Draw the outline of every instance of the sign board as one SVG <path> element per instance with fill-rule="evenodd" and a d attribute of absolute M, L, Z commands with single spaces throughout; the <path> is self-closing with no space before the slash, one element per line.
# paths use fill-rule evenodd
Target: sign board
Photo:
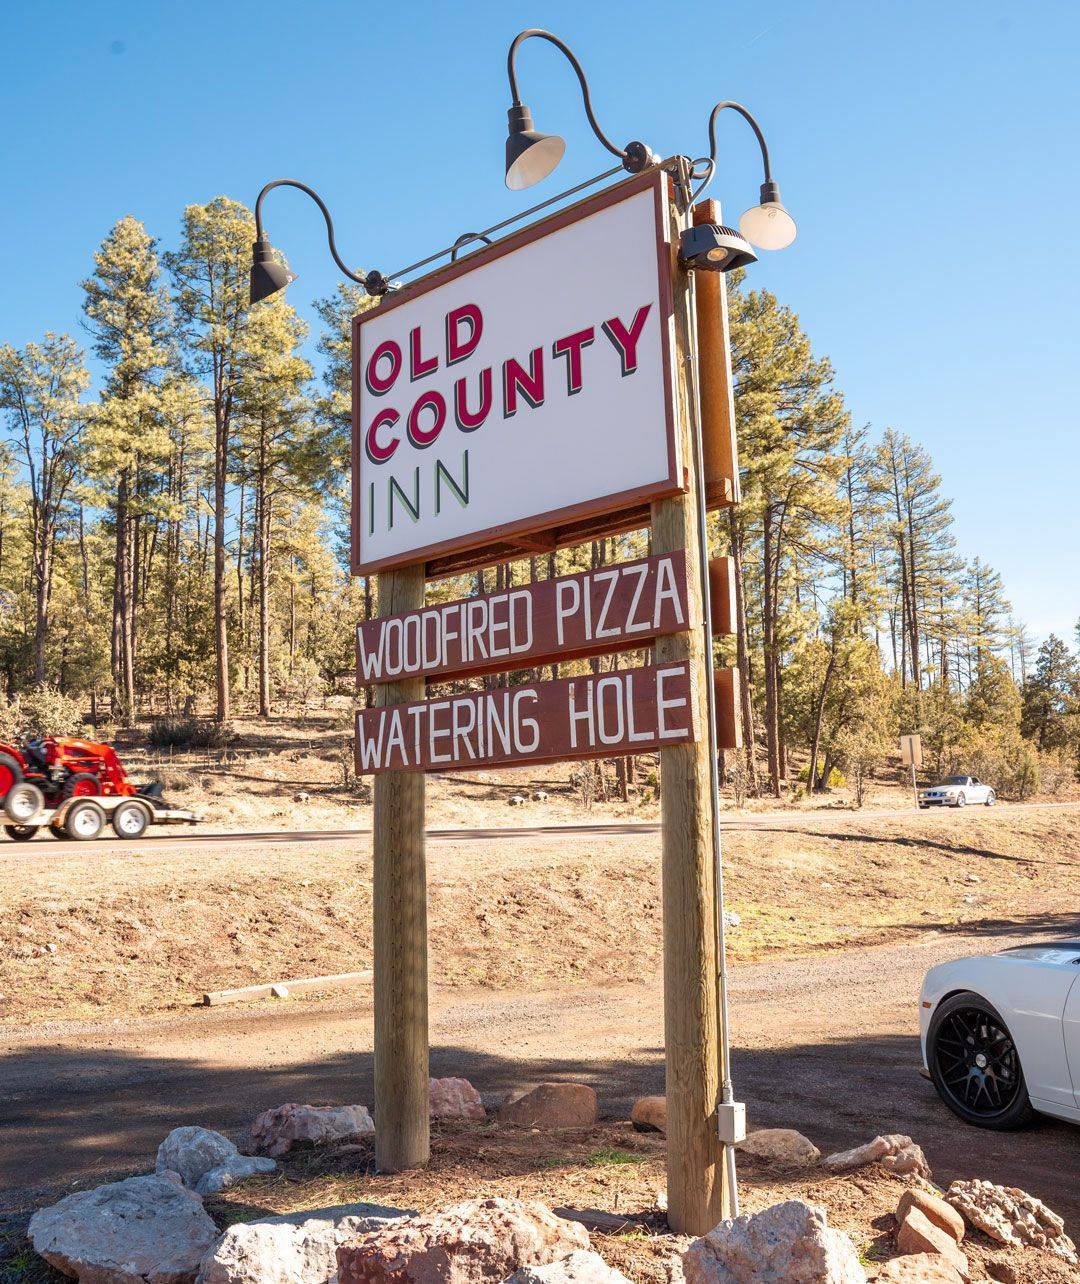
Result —
<path fill-rule="evenodd" d="M 357 714 L 355 749 L 357 775 L 387 771 L 426 771 L 471 769 L 639 753 L 697 740 L 688 663 L 681 662 L 560 680 L 367 709 Z"/>
<path fill-rule="evenodd" d="M 366 621 L 357 628 L 357 662 L 359 683 L 378 683 L 416 676 L 474 675 L 640 647 L 657 637 L 688 629 L 686 554 L 682 551 L 613 565 L 588 572 L 546 580 L 498 592 L 431 606 L 418 611 Z"/>
<path fill-rule="evenodd" d="M 389 297 L 353 321 L 353 572 L 360 575 L 429 561 L 677 493 L 685 487 L 673 413 L 671 257 L 668 236 L 666 175 L 655 170 L 625 182 L 501 241 Z"/>
<path fill-rule="evenodd" d="M 923 763 L 921 736 L 917 735 L 906 735 L 901 737 L 900 742 L 903 765 L 921 768 Z"/>

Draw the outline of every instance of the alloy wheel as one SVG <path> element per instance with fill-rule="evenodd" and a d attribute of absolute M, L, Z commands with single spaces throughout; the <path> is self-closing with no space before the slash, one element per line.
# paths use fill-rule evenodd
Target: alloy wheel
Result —
<path fill-rule="evenodd" d="M 992 1016 L 975 1008 L 958 1008 L 945 1018 L 935 1040 L 934 1053 L 943 1089 L 964 1109 L 979 1115 L 991 1116 L 1003 1113 L 1012 1105 L 1021 1089 L 1022 1079 L 1018 1053 L 1008 1030 Z"/>

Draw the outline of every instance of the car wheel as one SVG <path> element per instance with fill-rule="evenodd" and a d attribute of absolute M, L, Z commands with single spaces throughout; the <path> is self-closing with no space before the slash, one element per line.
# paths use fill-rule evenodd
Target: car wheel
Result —
<path fill-rule="evenodd" d="M 119 839 L 138 839 L 145 833 L 150 823 L 150 816 L 148 808 L 140 802 L 130 801 L 118 805 L 112 815 L 112 828 Z"/>
<path fill-rule="evenodd" d="M 996 795 L 994 791 L 989 790 L 986 799 L 986 806 L 991 807 L 995 805 L 996 801 Z"/>
<path fill-rule="evenodd" d="M 69 806 L 65 815 L 64 824 L 66 836 L 71 839 L 85 841 L 96 839 L 100 835 L 105 823 L 105 812 L 92 798 L 78 799 Z"/>
<path fill-rule="evenodd" d="M 960 793 L 957 798 L 956 803 L 956 807 L 961 808 L 966 806 L 966 796 L 962 793 Z"/>
<path fill-rule="evenodd" d="M 969 1124 L 993 1130 L 1006 1130 L 1021 1127 L 1034 1118 L 1017 1049 L 1002 1017 L 993 1006 L 976 993 L 966 992 L 952 996 L 940 1005 L 931 1022 L 927 1039 L 927 1058 L 932 1080 L 941 1099 L 957 1116 Z"/>
<path fill-rule="evenodd" d="M 8 823 L 3 826 L 5 832 L 13 841 L 24 842 L 31 840 L 37 832 L 38 827 L 33 825 L 24 825 Z"/>
<path fill-rule="evenodd" d="M 929 809 L 929 804 L 925 803 L 920 803 L 919 806 L 920 809 Z"/>

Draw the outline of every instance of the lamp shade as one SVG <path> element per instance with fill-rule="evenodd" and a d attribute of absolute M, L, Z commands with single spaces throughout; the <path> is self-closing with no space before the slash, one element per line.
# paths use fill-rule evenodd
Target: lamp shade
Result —
<path fill-rule="evenodd" d="M 761 204 L 747 210 L 741 217 L 739 227 L 744 237 L 754 245 L 762 249 L 777 250 L 786 248 L 796 239 L 797 228 L 794 220 L 780 200 L 779 186 L 768 180 L 761 188 Z"/>
<path fill-rule="evenodd" d="M 509 132 L 506 142 L 506 186 L 512 190 L 522 190 L 533 185 L 549 175 L 559 163 L 565 151 L 565 142 L 561 137 L 542 133 L 534 129 L 530 109 L 520 103 L 509 110 Z"/>
<path fill-rule="evenodd" d="M 253 259 L 249 282 L 249 302 L 253 304 L 271 296 L 285 288 L 298 277 L 291 271 L 264 236 L 258 239 L 253 245 Z"/>

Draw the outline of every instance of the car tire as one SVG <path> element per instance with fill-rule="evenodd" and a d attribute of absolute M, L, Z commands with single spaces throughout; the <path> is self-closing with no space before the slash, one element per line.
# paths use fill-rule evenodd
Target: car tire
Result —
<path fill-rule="evenodd" d="M 142 802 L 129 801 L 119 804 L 112 813 L 111 824 L 117 838 L 127 840 L 139 839 L 144 835 L 151 821 L 150 810 Z"/>
<path fill-rule="evenodd" d="M 920 803 L 919 806 L 920 809 L 925 810 L 929 809 L 929 804 L 925 803 Z"/>
<path fill-rule="evenodd" d="M 67 838 L 79 841 L 89 841 L 97 838 L 104 827 L 106 818 L 103 810 L 96 802 L 89 798 L 82 798 L 75 801 L 67 808 L 64 819 L 64 830 Z"/>
<path fill-rule="evenodd" d="M 38 826 L 32 825 L 24 825 L 9 823 L 5 823 L 3 828 L 8 837 L 17 842 L 25 842 L 30 840 L 37 834 Z"/>
<path fill-rule="evenodd" d="M 986 807 L 991 807 L 995 805 L 996 801 L 996 795 L 994 791 L 990 790 L 987 795 L 985 802 Z"/>
<path fill-rule="evenodd" d="M 934 1014 L 927 1033 L 927 1063 L 934 1086 L 945 1105 L 964 1122 L 987 1129 L 1001 1131 L 1022 1128 L 1036 1116 L 1030 1102 L 1018 1052 L 1004 1019 L 988 1001 L 973 992 L 961 992 L 943 1001 Z"/>
<path fill-rule="evenodd" d="M 966 796 L 961 792 L 956 799 L 955 807 L 962 808 L 966 806 Z"/>
<path fill-rule="evenodd" d="M 0 753 L 0 805 L 6 797 L 11 788 L 25 779 L 22 767 L 16 758 L 6 753 Z"/>

